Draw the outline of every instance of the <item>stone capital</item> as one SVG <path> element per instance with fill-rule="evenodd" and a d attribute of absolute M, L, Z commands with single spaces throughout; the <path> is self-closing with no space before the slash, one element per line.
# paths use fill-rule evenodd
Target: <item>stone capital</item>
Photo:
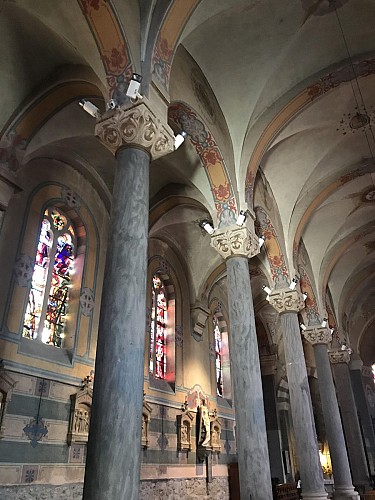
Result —
<path fill-rule="evenodd" d="M 95 134 L 106 147 L 114 154 L 121 148 L 128 147 L 136 147 L 141 148 L 149 152 L 152 161 L 174 151 L 174 135 L 172 129 L 167 125 L 166 118 L 161 115 L 158 109 L 153 106 L 147 98 L 144 98 L 131 106 L 122 106 L 114 111 L 105 115 L 104 118 L 97 123 L 95 129 Z"/>
<path fill-rule="evenodd" d="M 329 329 L 325 327 L 315 326 L 311 326 L 306 328 L 306 330 L 302 332 L 305 338 L 308 342 L 314 346 L 320 344 L 324 344 L 326 345 L 332 341 L 332 335 Z"/>
<path fill-rule="evenodd" d="M 221 256 L 225 259 L 235 256 L 241 256 L 251 258 L 258 254 L 260 250 L 259 245 L 259 238 L 255 233 L 253 221 L 247 219 L 243 226 L 233 225 L 218 229 L 211 238 L 211 246 L 216 249 Z"/>
<path fill-rule="evenodd" d="M 293 312 L 297 313 L 305 307 L 304 299 L 301 293 L 297 290 L 293 290 L 289 289 L 277 289 L 272 291 L 269 296 L 269 302 L 279 314 Z"/>
<path fill-rule="evenodd" d="M 331 364 L 335 364 L 344 363 L 349 364 L 350 360 L 350 352 L 347 350 L 342 350 L 338 351 L 333 351 L 329 352 L 329 356 L 330 362 Z"/>
<path fill-rule="evenodd" d="M 363 365 L 361 369 L 362 376 L 373 379 L 373 374 L 372 367 L 370 366 Z"/>

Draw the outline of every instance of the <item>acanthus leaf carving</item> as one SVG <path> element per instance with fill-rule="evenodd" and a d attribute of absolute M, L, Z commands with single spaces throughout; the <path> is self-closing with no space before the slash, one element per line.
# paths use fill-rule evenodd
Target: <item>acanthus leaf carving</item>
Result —
<path fill-rule="evenodd" d="M 216 249 L 221 256 L 225 259 L 234 256 L 243 256 L 250 259 L 259 253 L 259 239 L 254 230 L 252 221 L 249 223 L 247 222 L 242 226 L 233 225 L 217 230 L 211 239 L 211 246 Z"/>
<path fill-rule="evenodd" d="M 305 338 L 310 344 L 315 345 L 322 344 L 326 344 L 326 345 L 332 341 L 332 335 L 329 329 L 325 327 L 311 326 L 306 329 L 303 333 Z"/>
<path fill-rule="evenodd" d="M 329 357 L 331 364 L 346 363 L 347 365 L 350 361 L 350 354 L 349 350 L 345 349 L 346 350 L 334 351 L 329 352 Z"/>
<path fill-rule="evenodd" d="M 152 108 L 150 103 L 145 97 L 143 100 L 134 104 L 130 107 L 121 107 L 117 109 L 109 116 L 98 122 L 95 129 L 95 134 L 108 149 L 114 154 L 122 147 L 138 146 L 148 151 L 152 161 L 174 151 L 174 137 L 172 129 L 167 125 L 166 120 L 162 120 Z"/>
<path fill-rule="evenodd" d="M 305 306 L 302 294 L 298 290 L 284 289 L 278 289 L 272 291 L 269 296 L 269 302 L 274 308 L 278 313 L 296 312 L 297 313 L 305 307 Z"/>

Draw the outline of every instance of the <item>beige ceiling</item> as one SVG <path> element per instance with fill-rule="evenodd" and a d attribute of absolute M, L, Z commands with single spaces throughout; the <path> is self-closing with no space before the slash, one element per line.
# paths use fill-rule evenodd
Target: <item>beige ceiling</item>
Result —
<path fill-rule="evenodd" d="M 375 317 L 372 294 L 375 271 L 375 202 L 365 201 L 364 195 L 375 185 L 375 163 L 371 157 L 375 144 L 371 131 L 344 134 L 340 122 L 347 113 L 354 113 L 356 100 L 364 99 L 369 113 L 375 112 L 375 76 L 358 78 L 360 89 L 355 84 L 343 83 L 315 100 L 296 115 L 275 135 L 260 163 L 273 200 L 284 248 L 290 269 L 294 269 L 293 246 L 299 230 L 309 256 L 322 315 L 327 285 L 331 293 L 340 328 L 352 337 L 354 348 L 367 353 L 367 361 L 375 362 L 375 338 L 370 333 Z M 184 28 L 171 77 L 171 94 L 194 108 L 193 93 L 187 82 L 180 83 L 190 65 L 202 73 L 201 81 L 207 88 L 207 95 L 217 110 L 217 136 L 242 207 L 244 202 L 246 168 L 259 137 L 281 109 L 310 84 L 329 72 L 350 64 L 336 15 L 327 0 L 317 3 L 313 0 L 201 0 Z M 0 3 L 1 60 L 0 81 L 3 97 L 0 112 L 1 130 L 54 80 L 64 81 L 64 67 L 85 68 L 91 72 L 89 80 L 99 89 L 105 88 L 106 76 L 96 42 L 76 0 L 52 3 L 48 0 L 16 0 Z M 180 207 L 158 222 L 153 231 L 181 254 L 192 273 L 191 286 L 193 294 L 199 294 L 204 281 L 220 262 L 194 221 L 202 215 L 215 212 L 208 178 L 192 145 L 187 143 L 181 149 L 164 160 L 157 161 L 151 171 L 151 198 L 159 201 L 183 188 L 205 206 L 205 210 Z M 94 122 L 72 100 L 59 110 L 36 131 L 24 155 L 24 162 L 38 157 L 55 158 L 70 164 L 88 178 L 109 208 L 115 161 L 93 137 Z M 339 0 L 338 12 L 353 60 L 358 61 L 375 55 L 375 2 L 371 0 Z M 115 7 L 137 68 L 141 66 L 140 13 L 137 0 L 115 0 Z M 347 182 L 339 182 L 340 178 L 353 171 L 361 173 Z M 357 319 L 343 324 L 343 315 Z M 103 100 L 97 99 L 97 104 L 103 108 Z"/>

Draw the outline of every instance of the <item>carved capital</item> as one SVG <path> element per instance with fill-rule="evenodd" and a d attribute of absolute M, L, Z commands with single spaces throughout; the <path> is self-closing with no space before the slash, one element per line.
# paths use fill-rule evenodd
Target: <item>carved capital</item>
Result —
<path fill-rule="evenodd" d="M 249 258 L 251 258 L 258 254 L 260 250 L 259 245 L 259 239 L 254 230 L 254 225 L 251 219 L 248 223 L 247 219 L 243 226 L 233 225 L 217 230 L 211 239 L 211 246 L 216 249 L 221 256 L 225 259 L 235 256 L 243 256 Z"/>
<path fill-rule="evenodd" d="M 295 312 L 297 313 L 305 307 L 304 299 L 301 293 L 297 290 L 283 289 L 278 290 L 273 290 L 269 296 L 269 302 L 279 314 L 290 312 Z"/>
<path fill-rule="evenodd" d="M 168 154 L 174 150 L 174 135 L 172 130 L 166 123 L 165 118 L 159 116 L 158 112 L 152 109 L 150 102 L 145 97 L 143 100 L 138 102 L 130 107 L 121 107 L 117 109 L 110 115 L 98 122 L 95 128 L 95 134 L 108 149 L 114 154 L 121 148 L 134 146 L 142 148 L 149 152 L 152 160 L 154 160 Z"/>
<path fill-rule="evenodd" d="M 332 335 L 329 329 L 324 327 L 316 326 L 311 326 L 306 329 L 303 333 L 304 336 L 307 341 L 314 346 L 320 344 L 326 344 L 326 345 L 332 341 Z"/>
<path fill-rule="evenodd" d="M 361 369 L 362 376 L 373 379 L 373 376 L 372 368 L 371 366 L 367 366 L 363 365 Z"/>
<path fill-rule="evenodd" d="M 333 351 L 329 352 L 329 357 L 331 364 L 346 363 L 347 365 L 350 361 L 350 352 L 347 350 L 342 350 L 338 351 Z"/>

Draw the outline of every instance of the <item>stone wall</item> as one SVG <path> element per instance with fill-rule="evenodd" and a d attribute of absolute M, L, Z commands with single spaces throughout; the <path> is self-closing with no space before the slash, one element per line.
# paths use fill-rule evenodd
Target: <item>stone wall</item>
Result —
<path fill-rule="evenodd" d="M 206 499 L 223 500 L 229 499 L 229 486 L 227 477 L 219 477 L 213 479 L 213 483 L 207 483 L 205 479 L 175 479 L 155 481 L 142 481 L 140 488 L 140 500 L 157 500 L 161 499 L 166 500 L 175 500 L 181 498 L 188 498 L 189 500 L 198 499 L 202 500 Z M 75 484 L 59 486 L 43 485 L 0 487 L 0 500 L 72 500 L 81 500 L 82 496 L 82 484 Z"/>

